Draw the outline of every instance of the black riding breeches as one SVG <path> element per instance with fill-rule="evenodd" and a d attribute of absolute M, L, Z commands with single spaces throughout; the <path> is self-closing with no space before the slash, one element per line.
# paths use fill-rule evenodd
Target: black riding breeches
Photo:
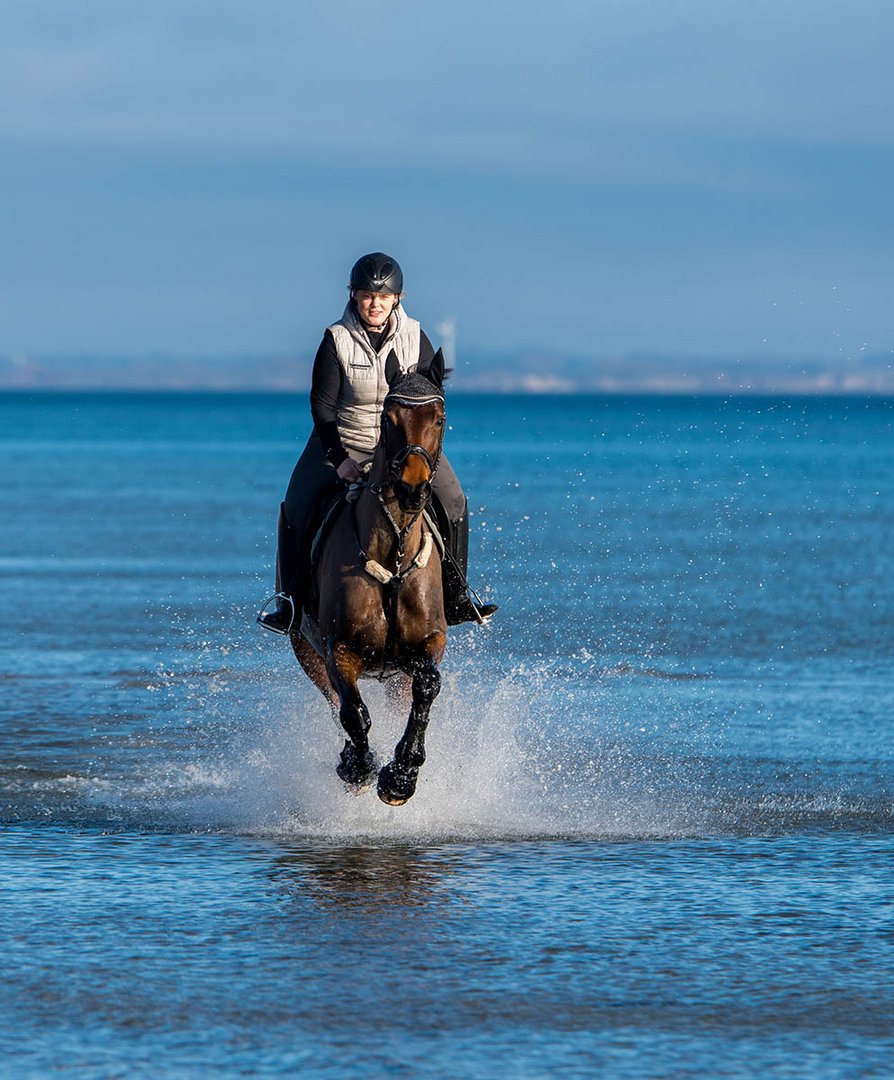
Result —
<path fill-rule="evenodd" d="M 284 500 L 284 509 L 287 522 L 295 531 L 299 544 L 303 541 L 311 516 L 325 494 L 338 488 L 342 484 L 336 472 L 326 457 L 321 441 L 316 434 L 312 434 L 292 472 Z"/>

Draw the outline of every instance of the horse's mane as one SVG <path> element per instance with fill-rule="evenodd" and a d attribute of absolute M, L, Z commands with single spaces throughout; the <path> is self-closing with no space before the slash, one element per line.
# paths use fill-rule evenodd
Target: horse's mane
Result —
<path fill-rule="evenodd" d="M 443 401 L 444 395 L 443 390 L 433 382 L 418 372 L 412 372 L 404 375 L 393 383 L 388 392 L 385 399 L 386 405 L 389 401 L 397 401 L 410 405 L 419 405 L 438 400 Z"/>

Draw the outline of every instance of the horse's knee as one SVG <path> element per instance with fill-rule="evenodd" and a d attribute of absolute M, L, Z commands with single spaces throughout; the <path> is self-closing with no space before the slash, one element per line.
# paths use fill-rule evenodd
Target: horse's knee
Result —
<path fill-rule="evenodd" d="M 360 694 L 358 680 L 362 667 L 361 658 L 342 642 L 331 643 L 327 649 L 326 665 L 330 680 L 337 691 L 340 704 L 339 719 L 341 725 L 350 738 L 356 742 L 364 742 L 371 725 L 369 711 Z"/>
<path fill-rule="evenodd" d="M 430 634 L 422 644 L 418 658 L 418 669 L 431 668 L 436 671 L 443 658 L 447 645 L 446 634 L 438 630 Z"/>
<path fill-rule="evenodd" d="M 362 671 L 362 662 L 360 657 L 340 641 L 327 646 L 325 664 L 328 676 L 344 707 L 348 703 L 361 703 L 358 681 Z"/>

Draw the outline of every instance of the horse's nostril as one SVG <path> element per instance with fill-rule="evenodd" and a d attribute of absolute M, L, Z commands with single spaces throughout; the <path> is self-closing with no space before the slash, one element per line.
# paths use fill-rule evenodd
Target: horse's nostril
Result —
<path fill-rule="evenodd" d="M 403 482 L 398 482 L 395 486 L 395 493 L 398 503 L 403 510 L 413 512 L 421 510 L 428 501 L 431 495 L 431 486 L 428 482 L 417 485 L 409 485 Z"/>

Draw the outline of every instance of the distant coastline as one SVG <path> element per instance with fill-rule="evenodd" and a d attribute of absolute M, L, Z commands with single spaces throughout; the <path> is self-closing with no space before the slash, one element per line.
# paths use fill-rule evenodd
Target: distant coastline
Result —
<path fill-rule="evenodd" d="M 585 359 L 531 352 L 514 355 L 480 355 L 460 359 L 451 385 L 466 393 L 561 394 L 659 394 L 894 395 L 894 354 L 866 356 L 846 361 L 765 358 L 688 359 L 676 356 L 635 356 Z M 0 356 L 0 391 L 188 391 L 301 393 L 309 389 L 312 359 L 296 357 L 192 357 L 158 356 L 117 358 L 88 356 Z"/>

